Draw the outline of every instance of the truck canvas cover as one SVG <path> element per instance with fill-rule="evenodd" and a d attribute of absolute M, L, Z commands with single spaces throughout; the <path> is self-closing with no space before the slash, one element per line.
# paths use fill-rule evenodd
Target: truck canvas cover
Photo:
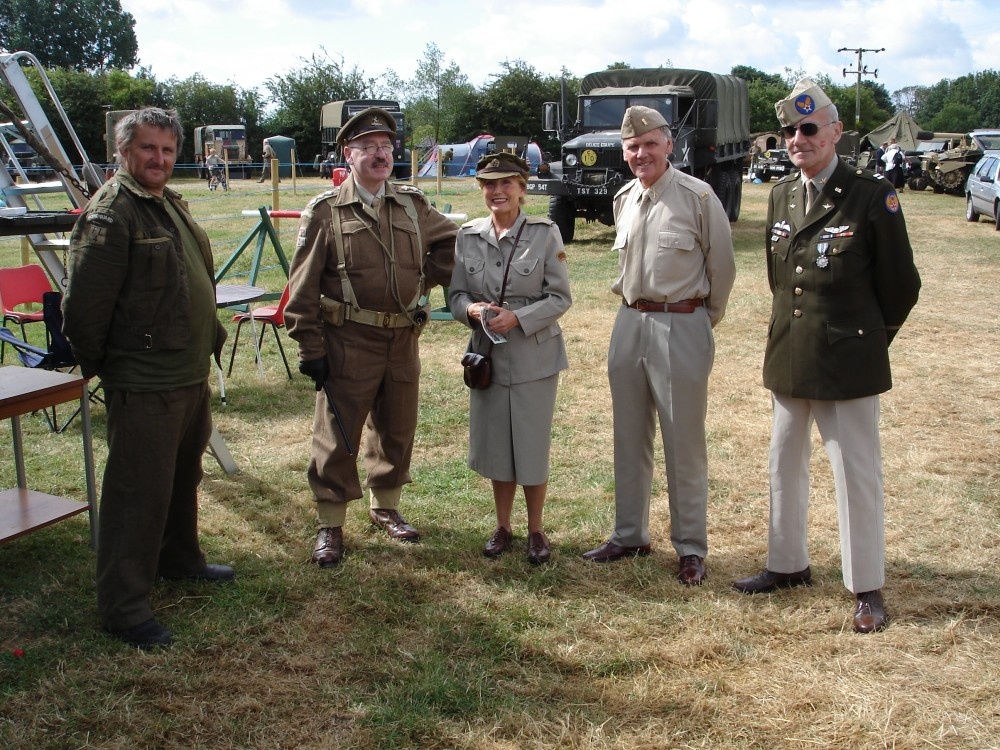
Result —
<path fill-rule="evenodd" d="M 637 88 L 636 93 L 670 93 L 692 95 L 700 101 L 713 100 L 719 101 L 717 143 L 732 143 L 750 140 L 749 123 L 749 100 L 746 84 L 742 79 L 733 76 L 679 68 L 645 68 L 602 71 L 585 75 L 580 84 L 581 95 L 621 94 L 623 89 Z"/>

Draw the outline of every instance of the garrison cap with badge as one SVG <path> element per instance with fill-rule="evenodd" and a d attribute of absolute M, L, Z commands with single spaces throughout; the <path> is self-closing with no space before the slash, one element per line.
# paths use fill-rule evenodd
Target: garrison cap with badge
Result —
<path fill-rule="evenodd" d="M 662 128 L 668 125 L 663 115 L 656 110 L 645 106 L 637 105 L 628 108 L 625 112 L 621 128 L 621 139 L 626 139 L 639 136 L 658 128 Z"/>
<path fill-rule="evenodd" d="M 529 165 L 524 160 L 509 152 L 500 152 L 486 155 L 479 160 L 476 167 L 476 175 L 477 179 L 491 180 L 517 176 L 527 177 L 530 172 Z"/>
<path fill-rule="evenodd" d="M 832 104 L 827 94 L 809 77 L 798 80 L 790 95 L 774 104 L 778 120 L 782 126 L 789 126 L 794 125 L 806 117 Z"/>
<path fill-rule="evenodd" d="M 396 122 L 392 114 L 382 108 L 372 107 L 361 111 L 349 119 L 341 129 L 337 137 L 337 143 L 342 146 L 353 140 L 370 133 L 386 133 L 394 137 L 397 131 Z"/>

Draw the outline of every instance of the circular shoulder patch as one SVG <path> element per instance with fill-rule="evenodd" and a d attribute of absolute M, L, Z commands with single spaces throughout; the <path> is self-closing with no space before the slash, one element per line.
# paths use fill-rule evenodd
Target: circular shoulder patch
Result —
<path fill-rule="evenodd" d="M 886 195 L 885 200 L 885 204 L 886 210 L 890 213 L 895 214 L 899 212 L 900 206 L 898 196 L 894 190 Z"/>

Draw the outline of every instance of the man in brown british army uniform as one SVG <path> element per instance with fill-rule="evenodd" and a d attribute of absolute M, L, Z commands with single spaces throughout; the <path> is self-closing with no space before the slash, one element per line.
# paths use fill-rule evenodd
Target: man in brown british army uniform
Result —
<path fill-rule="evenodd" d="M 890 184 L 879 175 L 854 168 L 839 159 L 835 150 L 843 129 L 836 107 L 818 85 L 806 77 L 775 107 L 793 163 L 801 170 L 777 183 L 770 195 L 766 228 L 767 268 L 773 301 L 764 361 L 764 385 L 772 391 L 773 423 L 770 451 L 770 522 L 767 566 L 758 574 L 733 582 L 734 588 L 751 595 L 810 583 L 807 528 L 811 426 L 815 422 L 829 457 L 834 477 L 840 528 L 843 583 L 854 595 L 853 628 L 863 634 L 883 629 L 888 622 L 881 591 L 885 578 L 882 463 L 878 427 L 880 394 L 892 388 L 888 347 L 917 301 L 920 282 L 898 197 Z"/>
<path fill-rule="evenodd" d="M 343 526 L 348 502 L 363 495 L 353 448 L 358 445 L 367 420 L 364 460 L 370 497 L 369 519 L 399 541 L 418 542 L 419 534 L 398 512 L 402 487 L 411 481 L 409 469 L 417 420 L 420 365 L 418 337 L 428 318 L 428 308 L 419 306 L 419 297 L 435 285 L 448 285 L 453 265 L 457 225 L 435 210 L 417 188 L 388 182 L 393 166 L 392 148 L 397 126 L 390 112 L 372 107 L 352 117 L 337 136 L 351 170 L 351 177 L 338 187 L 313 199 L 303 211 L 290 276 L 290 294 L 285 313 L 289 335 L 299 343 L 300 371 L 315 380 L 317 392 L 308 479 L 317 502 L 319 528 L 311 559 L 323 568 L 339 564 L 343 556 Z"/>

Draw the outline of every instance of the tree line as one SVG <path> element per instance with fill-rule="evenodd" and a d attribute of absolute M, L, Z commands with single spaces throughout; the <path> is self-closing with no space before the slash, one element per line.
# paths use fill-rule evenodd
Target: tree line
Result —
<path fill-rule="evenodd" d="M 59 0 L 41 5 L 34 0 L 7 0 L 0 9 L 0 49 L 30 52 L 38 58 L 92 161 L 105 162 L 105 112 L 151 105 L 176 109 L 187 131 L 179 163 L 193 163 L 192 128 L 206 124 L 244 124 L 251 153 L 259 159 L 262 139 L 274 135 L 294 137 L 300 162 L 311 161 L 321 153 L 319 117 L 323 103 L 344 99 L 398 99 L 407 118 L 410 145 L 418 148 L 437 143 L 460 143 L 483 133 L 526 136 L 538 141 L 543 150 L 557 155 L 559 144 L 541 131 L 543 102 L 559 100 L 564 85 L 570 112 L 574 112 L 580 78 L 564 69 L 556 76 L 541 73 L 525 61 L 504 62 L 486 84 L 477 89 L 436 44 L 428 43 L 410 78 L 390 70 L 374 77 L 319 48 L 293 71 L 267 79 L 261 89 L 244 89 L 233 84 L 216 84 L 197 74 L 185 79 L 158 80 L 147 67 L 131 73 L 139 59 L 132 15 L 122 10 L 119 0 Z M 1000 127 L 1000 72 L 986 70 L 928 86 L 909 86 L 890 94 L 880 83 L 863 80 L 859 97 L 856 86 L 835 83 L 827 76 L 815 76 L 837 106 L 846 129 L 865 134 L 904 109 L 926 130 L 960 133 L 978 127 Z M 786 68 L 780 75 L 739 64 L 728 71 L 748 81 L 751 132 L 775 131 L 774 102 L 784 97 L 803 71 Z M 28 78 L 56 128 L 58 120 L 37 70 L 28 69 Z M 13 107 L 11 92 L 0 90 L 0 98 Z M 630 67 L 625 62 L 613 62 L 607 68 Z"/>

